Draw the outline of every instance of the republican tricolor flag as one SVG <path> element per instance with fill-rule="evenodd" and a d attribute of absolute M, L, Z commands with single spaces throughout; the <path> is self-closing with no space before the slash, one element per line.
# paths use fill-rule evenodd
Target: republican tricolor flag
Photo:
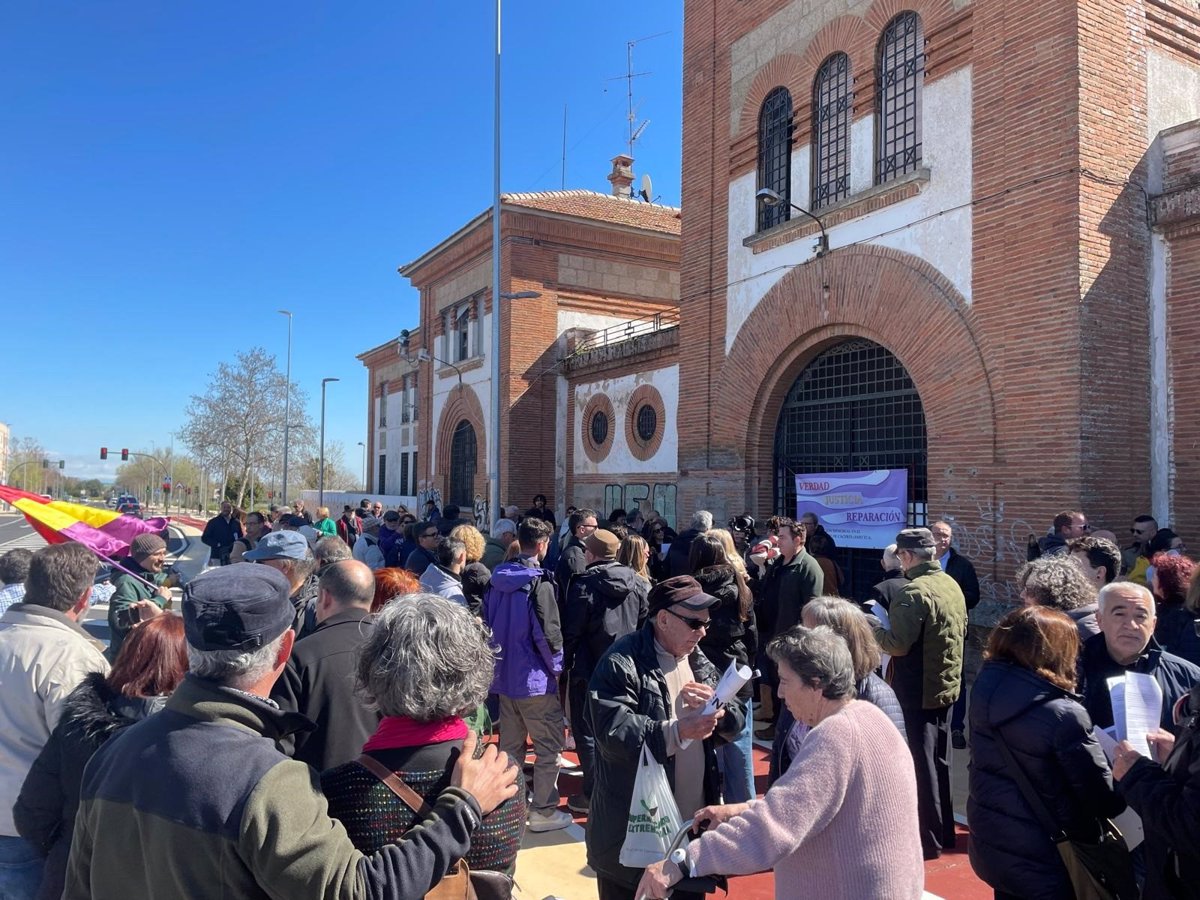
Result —
<path fill-rule="evenodd" d="M 159 517 L 145 520 L 132 516 L 64 501 L 48 501 L 42 496 L 0 484 L 0 498 L 24 514 L 28 522 L 48 543 L 55 544 L 73 540 L 86 546 L 98 555 L 112 559 L 118 559 L 128 554 L 130 542 L 139 534 L 150 533 L 162 534 L 167 527 L 168 519 Z"/>

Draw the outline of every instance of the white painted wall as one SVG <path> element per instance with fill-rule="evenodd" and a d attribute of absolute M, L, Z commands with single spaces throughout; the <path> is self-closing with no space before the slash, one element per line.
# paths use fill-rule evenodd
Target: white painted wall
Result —
<path fill-rule="evenodd" d="M 1149 50 L 1147 54 L 1147 105 L 1148 123 L 1147 144 L 1153 141 L 1160 131 L 1195 119 L 1200 118 L 1200 66 L 1183 63 L 1176 58 L 1155 50 Z"/>
<path fill-rule="evenodd" d="M 569 310 L 559 310 L 557 314 L 557 335 L 561 335 L 571 328 L 580 328 L 599 331 L 630 321 L 630 317 L 626 315 L 606 315 Z"/>
<path fill-rule="evenodd" d="M 831 250 L 859 242 L 894 248 L 924 259 L 949 279 L 969 303 L 972 296 L 972 217 L 969 205 L 972 197 L 972 68 L 964 67 L 923 88 L 922 108 L 922 165 L 931 171 L 929 182 L 918 195 L 829 229 Z M 730 182 L 729 193 L 726 351 L 730 350 L 743 324 L 766 293 L 794 267 L 814 259 L 815 236 L 802 238 L 756 255 L 742 241 L 755 233 L 756 172 L 750 172 Z M 851 144 L 852 193 L 857 193 L 873 185 L 873 117 L 869 116 L 852 127 Z M 792 154 L 792 195 L 800 206 L 809 202 L 810 157 L 807 145 Z"/>
<path fill-rule="evenodd" d="M 573 433 L 575 474 L 620 474 L 674 472 L 678 470 L 678 447 L 677 416 L 679 389 L 679 369 L 677 364 L 659 369 L 577 385 L 573 397 L 575 415 Z M 660 427 L 664 428 L 663 439 L 655 455 L 648 460 L 639 460 L 631 452 L 625 435 L 625 420 L 628 413 L 628 401 L 633 392 L 644 383 L 654 386 L 662 396 L 665 412 Z M 606 394 L 613 406 L 615 420 L 609 424 L 615 436 L 608 455 L 601 463 L 594 463 L 584 452 L 582 432 L 583 415 L 589 399 L 597 393 Z"/>

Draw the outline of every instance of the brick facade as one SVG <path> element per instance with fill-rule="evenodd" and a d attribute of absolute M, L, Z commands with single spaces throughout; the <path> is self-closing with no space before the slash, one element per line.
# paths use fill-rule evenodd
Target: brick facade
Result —
<path fill-rule="evenodd" d="M 561 512 L 571 498 L 565 492 L 558 432 L 568 417 L 559 411 L 560 393 L 565 391 L 568 344 L 602 328 L 677 311 L 679 284 L 679 210 L 583 191 L 504 195 L 501 220 L 501 290 L 507 294 L 534 290 L 540 297 L 501 302 L 500 393 L 501 398 L 500 473 L 503 503 L 527 507 L 535 494 L 544 493 Z M 450 496 L 451 438 L 463 420 L 474 428 L 478 450 L 473 489 L 480 502 L 488 497 L 487 448 L 491 435 L 490 318 L 495 308 L 491 292 L 491 220 L 489 211 L 400 271 L 420 292 L 420 326 L 430 358 L 414 364 L 418 379 L 418 486 L 436 488 L 444 500 Z M 472 330 L 466 358 L 459 356 L 444 328 L 447 310 L 464 309 Z M 360 357 L 372 372 L 372 384 L 378 381 L 375 369 L 396 348 L 394 341 Z M 614 416 L 609 427 L 615 435 L 624 423 Z"/>
<path fill-rule="evenodd" d="M 679 452 L 681 516 L 706 506 L 719 518 L 745 511 L 764 516 L 772 510 L 776 426 L 787 391 L 817 353 L 851 337 L 869 338 L 901 360 L 920 394 L 927 423 L 928 514 L 953 519 L 961 548 L 976 559 L 990 601 L 1011 600 L 1010 580 L 1030 534 L 1043 534 L 1059 509 L 1083 508 L 1095 524 L 1125 534 L 1131 516 L 1152 509 L 1152 481 L 1151 227 L 1147 217 L 1148 154 L 1155 130 L 1198 116 L 1150 75 L 1148 61 L 1184 80 L 1200 70 L 1200 18 L 1176 0 L 1039 4 L 1036 15 L 1015 0 L 842 0 L 819 5 L 781 0 L 748 4 L 685 2 L 683 227 L 680 346 Z M 745 234 L 740 224 L 752 215 L 759 107 L 770 90 L 787 86 L 793 99 L 793 171 L 803 180 L 810 139 L 813 76 L 831 52 L 849 55 L 853 92 L 851 141 L 872 139 L 876 42 L 891 17 L 908 9 L 920 14 L 924 36 L 923 170 L 917 180 L 872 190 L 860 184 L 826 219 L 832 252 L 813 256 L 814 223 L 799 216 L 760 235 Z M 1172 359 L 1194 337 L 1193 308 L 1200 276 L 1200 227 L 1170 229 L 1167 298 Z M 1171 452 L 1174 495 L 1169 500 L 1185 533 L 1200 534 L 1183 473 L 1198 467 L 1191 421 L 1175 413 Z M 957 169 L 970 175 L 966 194 L 949 204 L 940 194 Z M 1200 401 L 1200 388 L 1174 367 L 1174 398 Z M 957 118 L 970 121 L 968 138 L 945 159 Z"/>

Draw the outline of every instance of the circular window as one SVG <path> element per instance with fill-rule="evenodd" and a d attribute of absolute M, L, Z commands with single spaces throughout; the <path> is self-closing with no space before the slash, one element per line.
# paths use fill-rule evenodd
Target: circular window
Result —
<path fill-rule="evenodd" d="M 591 417 L 590 428 L 591 437 L 593 442 L 596 446 L 602 446 L 607 439 L 609 428 L 608 416 L 602 411 L 598 411 Z"/>
<path fill-rule="evenodd" d="M 637 435 L 642 442 L 649 442 L 654 438 L 657 428 L 657 412 L 651 404 L 645 404 L 638 410 L 636 422 Z"/>
<path fill-rule="evenodd" d="M 631 453 L 635 459 L 645 462 L 654 458 L 664 439 L 664 433 L 669 426 L 664 401 L 659 391 L 651 384 L 642 383 L 629 396 L 624 415 L 624 434 Z"/>
<path fill-rule="evenodd" d="M 584 453 L 593 462 L 599 463 L 607 457 L 614 440 L 615 411 L 609 398 L 604 393 L 597 393 L 589 397 L 577 420 Z"/>

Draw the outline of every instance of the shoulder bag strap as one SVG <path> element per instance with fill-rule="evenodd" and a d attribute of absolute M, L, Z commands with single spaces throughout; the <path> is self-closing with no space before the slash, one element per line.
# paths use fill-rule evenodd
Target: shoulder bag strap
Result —
<path fill-rule="evenodd" d="M 403 802 L 416 814 L 423 817 L 429 814 L 431 809 L 426 801 L 393 772 L 372 757 L 363 753 L 357 760 L 358 764 L 369 770 Z"/>
<path fill-rule="evenodd" d="M 1060 843 L 1068 839 L 1064 830 L 1054 819 L 1049 810 L 1036 791 L 997 728 L 995 732 L 995 740 L 1005 759 L 1010 772 L 1029 806 L 1055 843 Z"/>

